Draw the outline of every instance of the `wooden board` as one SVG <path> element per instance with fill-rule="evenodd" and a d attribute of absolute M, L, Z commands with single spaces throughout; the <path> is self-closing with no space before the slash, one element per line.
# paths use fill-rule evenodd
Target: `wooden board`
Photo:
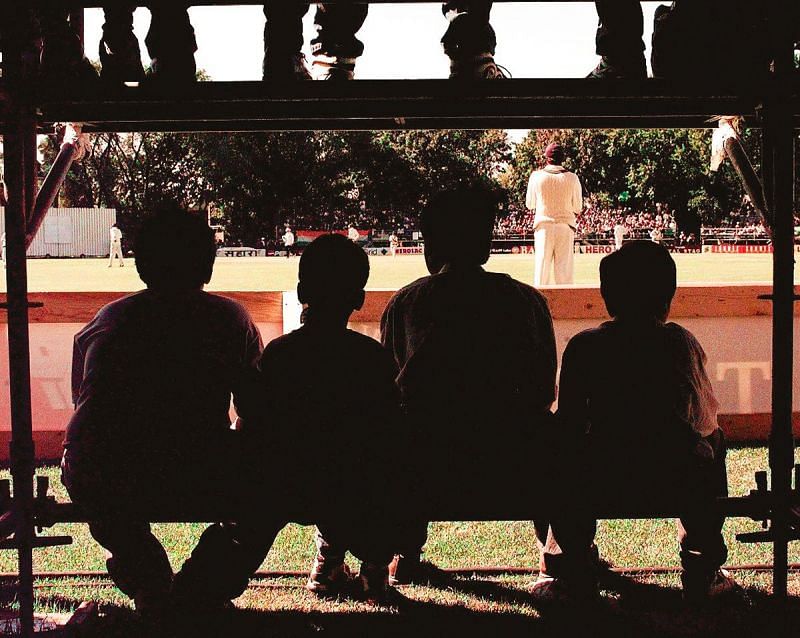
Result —
<path fill-rule="evenodd" d="M 717 286 L 684 286 L 677 291 L 670 316 L 674 319 L 686 318 L 741 317 L 770 316 L 772 303 L 757 297 L 771 293 L 771 287 L 760 285 L 739 286 L 721 285 Z M 84 323 L 90 320 L 102 306 L 129 293 L 121 292 L 42 292 L 29 294 L 31 302 L 44 302 L 44 308 L 31 308 L 29 320 L 33 323 Z M 577 287 L 567 288 L 545 288 L 541 291 L 547 299 L 554 319 L 590 319 L 605 320 L 608 316 L 598 287 Z M 232 291 L 217 293 L 243 303 L 256 322 L 277 323 L 282 322 L 282 292 L 242 292 Z M 365 323 L 378 321 L 394 291 L 368 291 L 363 309 L 352 315 L 351 321 Z M 795 309 L 795 316 L 800 316 L 800 304 Z M 5 313 L 0 313 L 0 323 L 5 322 Z M 5 301 L 5 294 L 0 292 L 0 301 Z"/>

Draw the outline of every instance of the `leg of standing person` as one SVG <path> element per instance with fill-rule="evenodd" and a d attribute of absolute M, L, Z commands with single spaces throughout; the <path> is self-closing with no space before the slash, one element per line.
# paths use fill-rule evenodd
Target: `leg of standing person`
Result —
<path fill-rule="evenodd" d="M 317 35 L 310 43 L 313 56 L 312 73 L 315 80 L 353 80 L 356 60 L 363 53 L 364 44 L 354 36 L 366 20 L 369 4 L 340 2 L 332 4 L 324 3 L 317 4 L 314 21 Z"/>
<path fill-rule="evenodd" d="M 116 243 L 115 246 L 115 253 L 119 261 L 119 265 L 120 267 L 124 267 L 124 256 L 122 250 L 122 244 L 120 243 Z"/>
<path fill-rule="evenodd" d="M 719 15 L 712 0 L 675 0 L 671 6 L 661 5 L 655 11 L 652 45 L 651 63 L 654 76 L 668 78 L 695 77 L 713 77 L 717 79 L 731 72 L 735 78 L 738 72 L 736 61 L 732 61 L 731 55 L 737 47 L 731 47 L 728 42 L 729 35 L 716 19 Z"/>
<path fill-rule="evenodd" d="M 68 19 L 68 10 L 64 8 L 42 7 L 38 11 L 42 40 L 41 65 L 40 69 L 42 77 L 48 83 L 62 84 L 77 81 L 82 83 L 91 84 L 97 81 L 97 75 L 91 64 L 84 56 L 80 37 Z"/>
<path fill-rule="evenodd" d="M 112 242 L 109 247 L 109 259 L 108 266 L 110 269 L 113 265 L 113 263 L 115 251 L 114 243 Z"/>
<path fill-rule="evenodd" d="M 645 46 L 643 40 L 643 14 L 639 0 L 595 0 L 599 21 L 596 37 L 596 53 L 601 57 L 601 61 L 588 77 L 596 79 L 642 79 L 647 77 L 647 69 L 644 54 Z"/>
<path fill-rule="evenodd" d="M 494 62 L 494 54 L 496 46 L 496 36 L 489 20 L 492 3 L 484 0 L 451 0 L 442 4 L 442 11 L 448 21 L 448 28 L 441 40 L 445 54 L 450 58 L 450 79 L 494 79 L 506 77 Z"/>
<path fill-rule="evenodd" d="M 267 81 L 280 82 L 312 79 L 302 53 L 303 41 L 303 27 L 302 20 L 310 5 L 296 2 L 268 2 L 263 9 L 266 20 L 264 32 L 264 46 L 263 79 Z"/>
<path fill-rule="evenodd" d="M 101 79 L 113 83 L 138 82 L 144 80 L 144 74 L 139 43 L 133 31 L 133 17 L 135 6 L 104 7 L 104 16 L 103 33 L 99 45 L 99 58 L 102 64 Z"/>
<path fill-rule="evenodd" d="M 196 78 L 196 68 L 194 54 L 197 48 L 194 31 L 189 19 L 187 3 L 181 1 L 173 3 L 167 2 L 147 5 L 151 12 L 151 25 L 145 40 L 151 60 L 151 71 L 153 78 L 166 83 L 187 83 L 194 82 Z"/>
<path fill-rule="evenodd" d="M 557 284 L 570 284 L 574 283 L 574 240 L 575 232 L 568 224 L 554 224 L 552 229 L 553 233 L 553 268 L 554 282 Z"/>
<path fill-rule="evenodd" d="M 549 227 L 553 224 L 545 223 L 539 226 L 534 232 L 534 253 L 535 263 L 534 286 L 547 285 L 551 283 L 552 276 L 553 260 L 554 259 L 552 241 Z"/>

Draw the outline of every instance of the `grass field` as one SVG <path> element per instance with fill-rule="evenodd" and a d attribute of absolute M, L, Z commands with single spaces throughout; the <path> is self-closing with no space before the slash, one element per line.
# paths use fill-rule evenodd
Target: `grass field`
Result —
<path fill-rule="evenodd" d="M 105 259 L 30 259 L 28 263 L 29 289 L 36 292 L 105 291 L 133 291 L 143 287 L 135 271 L 133 259 L 128 259 L 125 268 L 108 268 Z M 269 257 L 257 258 L 228 258 L 217 259 L 213 277 L 207 289 L 219 291 L 280 291 L 293 289 L 296 284 L 298 259 Z M 720 283 L 767 283 L 772 281 L 772 256 L 768 255 L 707 254 L 676 254 L 679 284 Z M 419 277 L 427 274 L 422 256 L 398 256 L 394 257 L 372 257 L 368 289 L 397 289 Z M 507 273 L 524 282 L 532 283 L 534 266 L 533 255 L 493 255 L 486 269 Z M 576 255 L 575 283 L 579 285 L 599 285 L 598 265 L 602 255 Z M 5 279 L 1 278 L 0 292 L 5 291 Z M 800 274 L 800 265 L 795 273 Z"/>
<path fill-rule="evenodd" d="M 236 604 L 244 610 L 234 621 L 245 625 L 240 635 L 273 635 L 304 636 L 327 630 L 328 635 L 407 635 L 412 632 L 438 636 L 451 628 L 467 635 L 573 635 L 560 630 L 553 633 L 552 618 L 535 608 L 527 594 L 531 576 L 461 577 L 446 588 L 416 586 L 401 588 L 409 603 L 385 614 L 359 603 L 342 600 L 319 600 L 304 590 L 302 578 L 268 578 L 257 580 Z M 746 587 L 746 594 L 703 612 L 687 610 L 680 603 L 677 574 L 638 577 L 632 586 L 605 589 L 598 611 L 601 617 L 582 629 L 593 635 L 607 635 L 606 629 L 617 635 L 698 636 L 724 635 L 735 636 L 772 635 L 762 623 L 778 621 L 766 598 L 770 588 L 769 574 L 752 570 L 736 572 L 737 580 Z M 532 568 L 538 560 L 532 524 L 524 522 L 462 523 L 433 523 L 425 556 L 441 566 L 456 568 L 496 565 Z M 597 538 L 602 555 L 619 567 L 678 566 L 674 523 L 670 520 L 602 521 Z M 73 610 L 83 600 L 100 601 L 108 613 L 103 631 L 94 635 L 143 635 L 138 620 L 129 614 L 129 602 L 103 577 L 37 580 L 37 608 L 41 611 Z M 72 535 L 75 543 L 67 547 L 35 550 L 36 571 L 104 570 L 103 551 L 91 540 L 85 525 L 59 524 L 47 533 Z M 306 571 L 313 557 L 313 528 L 291 524 L 280 534 L 262 569 Z M 766 467 L 766 449 L 747 447 L 731 450 L 729 457 L 730 494 L 743 495 L 752 487 L 754 470 Z M 735 542 L 735 533 L 759 528 L 757 522 L 731 518 L 725 525 L 725 536 L 730 548 L 729 565 L 772 562 L 769 544 L 746 545 Z M 176 568 L 188 555 L 204 524 L 154 525 Z M 800 574 L 790 575 L 791 597 L 788 622 L 800 623 Z M 59 499 L 67 498 L 58 481 L 57 468 L 45 468 Z M 0 554 L 0 571 L 12 572 L 16 567 L 11 553 Z M 227 625 L 219 634 L 206 627 L 195 635 L 235 635 Z M 791 547 L 790 561 L 800 562 L 800 546 Z"/>

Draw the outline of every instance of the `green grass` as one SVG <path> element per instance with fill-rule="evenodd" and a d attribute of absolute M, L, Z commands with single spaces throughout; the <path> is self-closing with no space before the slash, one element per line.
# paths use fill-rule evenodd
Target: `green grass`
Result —
<path fill-rule="evenodd" d="M 132 259 L 128 259 L 126 268 L 107 268 L 107 261 L 100 259 L 29 259 L 28 263 L 29 289 L 36 292 L 87 291 L 134 291 L 142 288 Z M 207 288 L 213 291 L 275 291 L 292 290 L 296 286 L 298 258 L 264 258 L 221 258 L 217 260 L 213 277 Z M 770 282 L 772 278 L 772 256 L 768 254 L 675 254 L 679 284 L 702 283 L 736 283 Z M 423 256 L 370 257 L 371 272 L 367 287 L 372 290 L 385 289 L 396 290 L 417 278 L 427 274 Z M 493 255 L 487 265 L 488 270 L 507 273 L 520 280 L 529 283 L 533 282 L 534 263 L 532 255 Z M 575 283 L 583 285 L 599 285 L 598 265 L 602 255 L 582 255 L 575 255 Z M 0 292 L 5 291 L 5 281 L 0 279 Z M 800 264 L 795 274 L 800 275 Z"/>
<path fill-rule="evenodd" d="M 404 587 L 404 594 L 414 602 L 409 609 L 379 610 L 349 601 L 320 601 L 303 589 L 303 579 L 293 578 L 258 580 L 236 604 L 252 613 L 239 616 L 237 622 L 253 623 L 262 632 L 264 622 L 279 625 L 281 635 L 306 635 L 318 627 L 337 633 L 343 631 L 361 633 L 371 626 L 380 633 L 430 631 L 450 623 L 464 631 L 524 633 L 544 631 L 548 627 L 526 594 L 531 577 L 509 576 L 498 578 L 461 578 L 451 588 Z M 649 633 L 668 635 L 713 635 L 727 630 L 735 635 L 768 608 L 769 574 L 754 572 L 738 572 L 737 579 L 748 588 L 748 595 L 731 608 L 708 616 L 681 618 L 673 623 L 676 614 L 686 614 L 679 602 L 676 574 L 638 578 L 638 587 L 624 596 L 608 591 L 603 598 L 605 621 L 625 633 L 643 622 Z M 530 522 L 449 522 L 432 524 L 425 557 L 444 567 L 462 568 L 495 565 L 534 568 L 539 556 Z M 601 521 L 597 541 L 603 556 L 619 567 L 678 566 L 677 545 L 673 520 L 616 521 Z M 73 610 L 82 600 L 97 600 L 114 613 L 102 621 L 111 624 L 102 631 L 121 635 L 139 622 L 128 614 L 129 601 L 102 576 L 87 579 L 37 580 L 37 609 L 53 612 Z M 35 550 L 36 571 L 104 570 L 103 550 L 90 539 L 86 525 L 58 524 L 46 533 L 73 535 L 73 546 Z M 261 569 L 307 571 L 314 554 L 313 528 L 290 524 L 280 535 Z M 745 495 L 753 483 L 753 471 L 767 467 L 766 449 L 745 447 L 729 451 L 730 494 Z M 758 529 L 758 523 L 742 519 L 728 519 L 724 530 L 730 551 L 728 564 L 771 563 L 771 545 L 765 544 L 746 545 L 735 542 L 735 533 Z M 176 569 L 187 556 L 205 525 L 199 524 L 153 525 L 156 534 L 164 544 Z M 800 576 L 792 574 L 790 584 L 797 615 L 792 618 L 800 621 Z M 54 467 L 39 470 L 49 476 L 58 499 L 67 499 Z M 0 553 L 0 571 L 13 572 L 16 567 L 13 552 Z M 796 542 L 791 548 L 789 561 L 800 562 L 800 548 Z"/>

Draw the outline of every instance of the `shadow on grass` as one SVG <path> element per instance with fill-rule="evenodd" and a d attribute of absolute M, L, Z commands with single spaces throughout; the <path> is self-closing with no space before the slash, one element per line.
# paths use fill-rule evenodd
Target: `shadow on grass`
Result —
<path fill-rule="evenodd" d="M 101 606 L 103 614 L 80 634 L 86 638 L 104 637 L 127 638 L 146 636 L 154 638 L 189 636 L 197 638 L 255 636 L 305 637 L 310 636 L 398 636 L 417 638 L 424 636 L 504 636 L 532 638 L 547 638 L 559 636 L 593 637 L 597 636 L 662 638 L 683 637 L 714 637 L 737 638 L 790 636 L 800 625 L 800 598 L 793 598 L 781 606 L 759 590 L 749 590 L 742 596 L 719 602 L 700 610 L 685 608 L 676 589 L 641 583 L 626 583 L 618 595 L 604 595 L 599 603 L 590 607 L 542 609 L 540 615 L 512 611 L 483 611 L 473 602 L 422 602 L 412 599 L 396 608 L 384 611 L 283 611 L 237 610 L 216 614 L 206 613 L 162 623 L 147 622 L 127 608 L 110 605 Z M 455 580 L 450 590 L 474 598 L 530 607 L 532 599 L 522 590 L 491 581 Z M 75 608 L 81 601 L 67 596 L 55 595 L 39 599 L 40 603 L 60 608 Z"/>

